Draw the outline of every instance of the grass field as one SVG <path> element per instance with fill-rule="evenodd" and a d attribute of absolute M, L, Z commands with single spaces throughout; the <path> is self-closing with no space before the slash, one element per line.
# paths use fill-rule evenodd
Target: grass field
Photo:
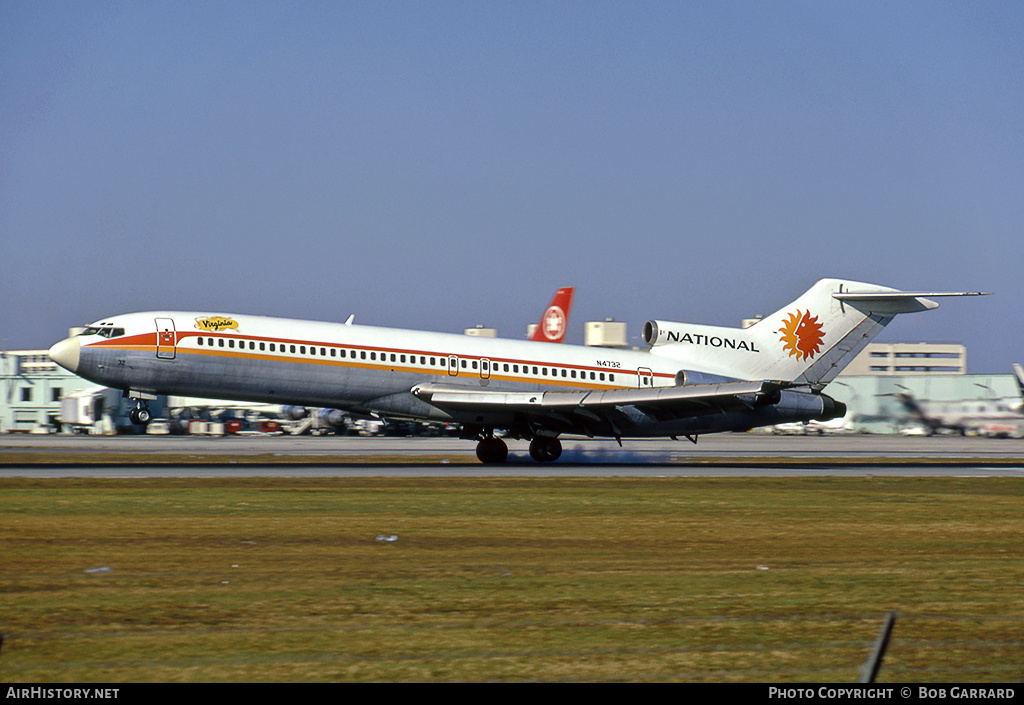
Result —
<path fill-rule="evenodd" d="M 888 611 L 899 614 L 879 681 L 960 682 L 1020 681 L 1024 667 L 1024 484 L 1018 479 L 689 479 L 468 479 L 0 480 L 0 678 L 3 682 L 576 680 L 635 681 L 854 682 Z"/>

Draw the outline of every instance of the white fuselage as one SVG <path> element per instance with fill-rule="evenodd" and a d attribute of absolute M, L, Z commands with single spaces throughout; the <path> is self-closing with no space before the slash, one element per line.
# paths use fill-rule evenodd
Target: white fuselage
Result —
<path fill-rule="evenodd" d="M 668 418 L 645 415 L 638 407 L 615 411 L 615 418 L 569 418 L 558 414 L 535 418 L 503 407 L 443 409 L 411 393 L 419 384 L 498 392 L 638 390 L 672 387 L 678 381 L 679 361 L 642 351 L 574 346 L 376 327 L 253 316 L 156 311 L 121 315 L 92 324 L 84 334 L 58 343 L 50 352 L 57 362 L 95 383 L 144 395 L 196 396 L 287 405 L 335 408 L 359 414 L 460 423 L 465 426 L 504 429 L 529 438 L 539 430 L 619 436 L 671 435 L 741 429 L 772 423 L 815 418 L 822 414 L 820 399 L 786 392 L 798 403 L 789 410 L 786 404 L 729 413 Z"/>
<path fill-rule="evenodd" d="M 79 335 L 80 353 L 74 370 L 83 377 L 108 386 L 156 394 L 201 395 L 240 400 L 340 408 L 358 408 L 394 394 L 408 393 L 415 384 L 427 382 L 504 389 L 622 389 L 672 385 L 676 371 L 672 362 L 644 352 L 551 344 L 387 328 L 243 315 L 220 316 L 183 312 L 147 312 L 121 315 L 89 326 L 89 330 L 124 329 L 124 336 Z"/>

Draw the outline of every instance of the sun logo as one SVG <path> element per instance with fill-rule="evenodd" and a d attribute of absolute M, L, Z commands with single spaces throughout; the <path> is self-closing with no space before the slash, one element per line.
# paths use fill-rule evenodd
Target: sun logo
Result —
<path fill-rule="evenodd" d="M 802 313 L 798 308 L 795 313 L 790 313 L 777 333 L 782 333 L 780 341 L 784 343 L 783 347 L 790 355 L 802 360 L 812 358 L 819 352 L 823 339 L 823 332 L 817 316 L 811 317 L 809 310 Z"/>

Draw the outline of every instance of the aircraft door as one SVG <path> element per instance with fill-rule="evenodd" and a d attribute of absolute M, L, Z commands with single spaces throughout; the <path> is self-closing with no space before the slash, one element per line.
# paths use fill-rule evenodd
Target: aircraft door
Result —
<path fill-rule="evenodd" d="M 654 386 L 653 371 L 649 368 L 638 368 L 638 388 L 650 388 Z"/>
<path fill-rule="evenodd" d="M 164 359 L 174 359 L 176 354 L 176 334 L 173 319 L 167 318 L 156 318 L 157 339 L 156 354 L 157 358 Z"/>
<path fill-rule="evenodd" d="M 448 357 L 448 372 L 449 376 L 458 376 L 458 370 L 459 358 L 453 354 Z"/>

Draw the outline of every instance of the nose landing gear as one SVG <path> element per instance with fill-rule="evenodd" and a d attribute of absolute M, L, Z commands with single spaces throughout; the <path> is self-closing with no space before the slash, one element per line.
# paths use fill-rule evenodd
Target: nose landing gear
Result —
<path fill-rule="evenodd" d="M 139 401 L 137 407 L 133 409 L 129 412 L 129 419 L 133 424 L 140 425 L 147 425 L 151 418 L 150 412 L 143 401 Z"/>
<path fill-rule="evenodd" d="M 158 398 L 153 394 L 131 390 L 125 390 L 122 396 L 136 400 L 136 407 L 130 411 L 128 415 L 131 423 L 138 425 L 144 425 L 148 424 L 152 417 L 147 402 L 149 400 L 155 400 Z"/>

